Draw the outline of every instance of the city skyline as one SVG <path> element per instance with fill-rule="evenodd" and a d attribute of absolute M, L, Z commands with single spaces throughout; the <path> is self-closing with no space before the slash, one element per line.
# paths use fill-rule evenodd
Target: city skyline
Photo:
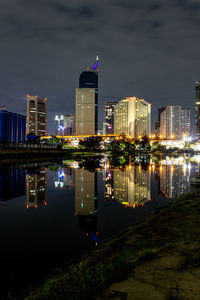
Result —
<path fill-rule="evenodd" d="M 117 101 L 125 97 L 135 95 L 143 98 L 152 103 L 152 125 L 156 122 L 157 108 L 168 105 L 182 105 L 191 109 L 191 120 L 194 120 L 195 96 L 194 83 L 199 80 L 199 73 L 198 66 L 200 45 L 198 41 L 198 30 L 200 6 L 197 1 L 171 1 L 167 3 L 143 0 L 139 3 L 135 1 L 110 1 L 106 2 L 74 1 L 62 2 L 58 0 L 49 1 L 44 0 L 39 3 L 10 0 L 0 4 L 0 13 L 1 27 L 0 34 L 2 42 L 1 53 L 1 64 L 4 71 L 1 75 L 1 88 L 0 95 L 2 100 L 1 104 L 6 106 L 9 111 L 15 111 L 22 114 L 26 113 L 26 93 L 48 97 L 48 132 L 53 134 L 54 118 L 57 113 L 75 113 L 75 101 L 74 90 L 78 83 L 77 75 L 88 65 L 89 66 L 97 52 L 100 56 L 99 97 L 99 124 L 102 128 L 104 113 L 104 101 Z M 194 122 L 191 121 L 192 130 L 194 133 Z"/>

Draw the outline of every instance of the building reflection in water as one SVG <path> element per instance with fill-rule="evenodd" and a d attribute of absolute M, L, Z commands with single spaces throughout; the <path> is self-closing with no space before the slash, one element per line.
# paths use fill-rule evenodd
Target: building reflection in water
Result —
<path fill-rule="evenodd" d="M 66 188 L 70 189 L 74 188 L 75 184 L 75 170 L 73 168 L 67 167 L 60 167 L 57 172 L 55 177 L 54 184 L 55 184 L 55 188 L 61 188 L 59 189 Z"/>
<path fill-rule="evenodd" d="M 182 165 L 172 165 L 174 164 L 166 165 L 161 165 L 159 169 L 160 190 L 160 192 L 168 198 L 174 198 L 182 194 L 186 194 L 190 192 L 190 171 L 191 167 L 190 164 L 185 164 L 185 163 Z"/>
<path fill-rule="evenodd" d="M 26 190 L 25 183 L 25 170 L 21 168 L 17 169 L 13 169 L 1 170 L 0 173 L 0 202 L 8 201 L 9 200 L 25 195 Z"/>
<path fill-rule="evenodd" d="M 96 172 L 91 172 L 87 170 L 81 169 L 75 169 L 75 215 L 77 215 L 79 219 L 79 227 L 82 232 L 94 239 L 96 246 L 98 242 L 97 235 L 98 237 L 97 222 L 97 176 Z"/>
<path fill-rule="evenodd" d="M 47 204 L 47 168 L 43 168 L 38 170 L 32 171 L 27 171 L 26 178 L 26 196 L 27 208 L 33 207 L 37 208 L 41 204 L 46 206 Z"/>
<path fill-rule="evenodd" d="M 104 177 L 103 177 L 105 184 L 105 189 L 104 196 L 105 200 L 109 201 L 113 201 L 114 199 L 113 181 L 113 170 L 106 169 L 104 173 L 103 172 Z"/>
<path fill-rule="evenodd" d="M 140 164 L 139 166 L 131 166 L 123 170 L 113 170 L 113 189 L 114 197 L 117 201 L 126 206 L 133 207 L 140 205 L 144 206 L 144 203 L 151 200 L 151 192 L 150 177 L 151 175 L 149 171 L 141 168 Z"/>

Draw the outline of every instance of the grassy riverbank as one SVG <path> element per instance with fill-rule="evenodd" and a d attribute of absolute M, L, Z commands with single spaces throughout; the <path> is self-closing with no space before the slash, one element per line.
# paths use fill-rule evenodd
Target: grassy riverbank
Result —
<path fill-rule="evenodd" d="M 58 270 L 56 274 L 44 282 L 42 286 L 29 294 L 26 298 L 30 300 L 57 299 L 147 299 L 169 299 L 199 299 L 200 291 L 200 192 L 181 197 L 175 201 L 170 202 L 169 206 L 158 210 L 143 223 L 129 228 L 119 236 L 104 244 L 102 247 L 83 257 L 81 261 L 71 266 L 65 270 Z"/>

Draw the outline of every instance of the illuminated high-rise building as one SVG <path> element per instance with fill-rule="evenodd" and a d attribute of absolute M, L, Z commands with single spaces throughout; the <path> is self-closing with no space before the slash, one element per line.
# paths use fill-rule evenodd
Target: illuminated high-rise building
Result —
<path fill-rule="evenodd" d="M 105 134 L 114 134 L 114 109 L 117 103 L 118 102 L 106 102 L 105 105 L 105 120 L 104 124 L 105 128 Z"/>
<path fill-rule="evenodd" d="M 27 95 L 27 111 L 26 130 L 26 134 L 28 135 L 32 134 L 40 136 L 46 136 L 47 134 L 47 98 L 40 98 L 37 96 L 33 96 Z"/>
<path fill-rule="evenodd" d="M 190 109 L 188 108 L 186 109 L 182 109 L 182 118 L 181 122 L 182 130 L 182 136 L 190 136 Z"/>
<path fill-rule="evenodd" d="M 195 119 L 196 133 L 197 137 L 200 137 L 200 81 L 198 81 L 196 82 L 195 91 Z"/>
<path fill-rule="evenodd" d="M 121 134 L 135 138 L 139 136 L 145 136 L 150 134 L 151 132 L 151 104 L 144 100 L 145 99 L 141 99 L 134 97 L 129 97 L 127 98 L 122 100 L 117 103 L 114 109 L 114 133 L 117 134 Z"/>
<path fill-rule="evenodd" d="M 180 139 L 182 138 L 190 135 L 190 109 L 184 109 L 180 106 L 168 106 L 161 112 L 160 121 L 160 135 L 164 138 L 169 139 L 173 138 Z"/>
<path fill-rule="evenodd" d="M 87 68 L 86 71 L 82 72 L 79 78 L 79 88 L 76 89 L 76 135 L 80 135 L 97 134 L 98 128 L 98 75 L 99 69 L 98 67 L 99 63 L 97 56 L 96 62 L 91 68 Z"/>
<path fill-rule="evenodd" d="M 75 133 L 75 116 L 71 114 L 62 115 L 62 114 L 60 115 L 56 115 L 55 118 L 55 135 L 64 136 L 74 135 Z"/>

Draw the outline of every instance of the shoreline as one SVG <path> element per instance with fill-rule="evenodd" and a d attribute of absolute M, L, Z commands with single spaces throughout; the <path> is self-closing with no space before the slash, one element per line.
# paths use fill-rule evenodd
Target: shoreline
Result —
<path fill-rule="evenodd" d="M 138 286 L 133 284 L 133 280 L 138 281 L 135 277 L 136 273 L 152 274 L 146 271 L 148 265 L 151 261 L 151 265 L 162 260 L 167 256 L 169 261 L 175 261 L 173 266 L 165 266 L 162 271 L 161 282 L 166 275 L 170 267 L 171 273 L 178 274 L 187 274 L 189 268 L 200 273 L 200 254 L 198 255 L 200 248 L 199 242 L 200 232 L 200 223 L 199 219 L 200 203 L 200 190 L 192 194 L 185 195 L 171 201 L 167 207 L 158 209 L 142 223 L 137 225 L 131 226 L 120 234 L 108 241 L 103 242 L 101 248 L 91 251 L 83 256 L 79 261 L 65 269 L 61 270 L 44 281 L 39 288 L 35 289 L 27 295 L 26 300 L 61 299 L 111 299 L 120 299 L 119 295 L 125 294 L 129 297 L 128 293 L 131 293 L 131 285 L 135 288 L 134 293 L 141 295 L 133 299 L 197 299 L 194 292 L 199 292 L 197 287 L 193 286 L 193 290 L 187 288 L 187 285 L 191 285 L 191 279 L 188 283 L 185 288 L 181 287 L 181 281 L 176 283 L 177 287 L 172 283 L 165 286 L 160 286 L 155 282 L 150 282 L 153 278 L 148 278 L 147 283 L 143 282 L 142 284 L 147 285 L 150 292 L 149 297 L 144 298 L 143 291 L 140 286 L 143 278 Z M 191 294 L 191 298 L 184 298 L 189 290 Z M 180 298 L 167 298 L 170 294 L 176 296 Z M 197 273 L 196 280 L 199 280 Z M 151 298 L 152 294 L 156 298 Z M 131 299 L 133 298 L 122 298 L 125 299 Z"/>

